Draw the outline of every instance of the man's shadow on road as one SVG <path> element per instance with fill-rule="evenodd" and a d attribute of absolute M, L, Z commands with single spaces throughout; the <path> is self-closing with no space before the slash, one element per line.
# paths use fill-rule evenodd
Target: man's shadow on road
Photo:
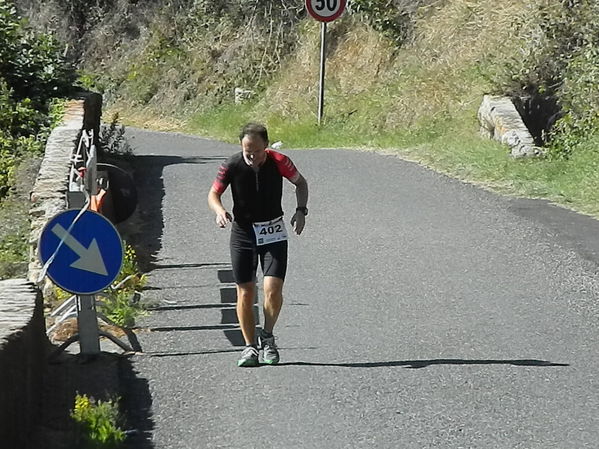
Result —
<path fill-rule="evenodd" d="M 503 360 L 495 359 L 459 359 L 431 359 L 387 361 L 373 362 L 329 363 L 302 361 L 281 362 L 276 365 L 268 365 L 276 367 L 303 366 L 326 367 L 362 368 L 402 367 L 410 369 L 418 369 L 442 365 L 456 365 L 460 366 L 475 365 L 506 365 L 543 368 L 550 367 L 565 367 L 572 366 L 568 363 L 560 363 L 535 359 L 507 359 Z M 145 353 L 149 356 L 154 357 L 169 357 L 202 355 L 217 354 L 233 352 L 237 352 L 239 349 L 228 349 L 226 350 L 209 350 L 194 352 L 187 352 Z M 301 348 L 304 349 L 318 349 L 316 348 Z"/>
<path fill-rule="evenodd" d="M 570 364 L 564 363 L 556 363 L 548 361 L 532 359 L 498 360 L 488 360 L 484 359 L 480 360 L 458 359 L 432 359 L 428 360 L 414 360 L 375 362 L 332 363 L 309 362 L 301 361 L 280 363 L 276 366 L 311 366 L 334 367 L 361 368 L 398 367 L 403 367 L 411 369 L 419 369 L 437 365 L 507 365 L 537 367 L 561 367 L 570 366 Z"/>

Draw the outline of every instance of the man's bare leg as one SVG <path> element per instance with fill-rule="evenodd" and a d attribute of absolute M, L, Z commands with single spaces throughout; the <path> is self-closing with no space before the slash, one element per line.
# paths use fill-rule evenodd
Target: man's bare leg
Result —
<path fill-rule="evenodd" d="M 276 323 L 283 304 L 283 295 L 282 293 L 284 280 L 273 276 L 264 276 L 264 302 L 263 306 L 264 318 L 264 329 L 267 333 L 271 334 Z"/>
<path fill-rule="evenodd" d="M 238 319 L 246 345 L 255 345 L 255 321 L 253 308 L 254 304 L 256 289 L 256 282 L 250 282 L 237 285 L 237 302 L 236 309 Z"/>
<path fill-rule="evenodd" d="M 263 352 L 263 362 L 267 364 L 275 364 L 279 363 L 279 353 L 275 342 L 275 338 L 272 333 L 282 307 L 283 299 L 282 291 L 283 287 L 283 279 L 271 276 L 264 276 L 264 303 L 263 307 L 264 315 L 264 326 L 259 338 L 259 344 Z"/>

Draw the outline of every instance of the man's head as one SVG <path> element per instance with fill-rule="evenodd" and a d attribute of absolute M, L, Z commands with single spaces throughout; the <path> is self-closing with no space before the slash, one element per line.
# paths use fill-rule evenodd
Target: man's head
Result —
<path fill-rule="evenodd" d="M 260 166 L 266 158 L 266 153 L 265 151 L 268 146 L 268 134 L 266 128 L 262 125 L 254 123 L 249 123 L 243 127 L 240 133 L 240 141 L 245 162 L 251 166 Z"/>

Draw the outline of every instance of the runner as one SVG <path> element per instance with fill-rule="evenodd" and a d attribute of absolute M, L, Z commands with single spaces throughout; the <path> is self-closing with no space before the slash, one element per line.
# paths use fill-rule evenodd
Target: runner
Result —
<path fill-rule="evenodd" d="M 208 205 L 216 215 L 216 224 L 223 229 L 232 220 L 230 248 L 234 278 L 237 286 L 237 315 L 246 345 L 238 362 L 238 366 L 257 366 L 259 362 L 259 350 L 263 351 L 263 363 L 274 364 L 279 363 L 279 354 L 272 331 L 280 312 L 283 300 L 282 292 L 287 266 L 288 238 L 281 205 L 283 176 L 296 186 L 297 207 L 290 223 L 296 234 L 302 234 L 307 213 L 308 187 L 307 182 L 287 156 L 268 148 L 268 132 L 262 124 L 249 123 L 240 132 L 241 152 L 235 154 L 222 164 L 208 196 Z M 260 331 L 256 342 L 253 306 L 256 293 L 256 272 L 259 258 L 264 276 L 264 326 Z M 230 184 L 233 200 L 233 219 L 222 203 L 221 197 Z"/>

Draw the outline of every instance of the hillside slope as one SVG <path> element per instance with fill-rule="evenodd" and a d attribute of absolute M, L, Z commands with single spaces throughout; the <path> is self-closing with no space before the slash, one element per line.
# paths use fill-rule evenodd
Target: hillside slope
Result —
<path fill-rule="evenodd" d="M 509 192 L 548 198 L 593 214 L 598 213 L 595 143 L 599 105 L 599 27 L 592 18 L 599 12 L 599 6 L 591 0 L 564 1 L 424 0 L 351 0 L 345 16 L 330 25 L 324 126 L 316 127 L 319 50 L 319 25 L 305 14 L 302 0 L 234 0 L 218 4 L 205 0 L 138 1 L 130 0 L 98 0 L 91 4 L 78 0 L 21 1 L 22 10 L 38 18 L 40 26 L 52 28 L 70 43 L 68 49 L 79 62 L 84 83 L 104 93 L 110 111 L 118 111 L 127 123 L 162 129 L 179 129 L 233 141 L 239 126 L 249 119 L 266 122 L 274 139 L 295 147 L 339 146 L 389 148 L 455 176 Z M 479 139 L 476 113 L 484 93 L 526 96 L 563 108 L 550 158 L 534 162 L 508 161 L 506 148 Z M 234 105 L 234 87 L 252 90 L 255 95 L 243 105 Z"/>
<path fill-rule="evenodd" d="M 104 91 L 110 103 L 142 107 L 186 119 L 193 112 L 207 110 L 217 104 L 232 102 L 234 87 L 255 90 L 260 100 L 255 111 L 299 120 L 312 113 L 318 78 L 319 38 L 318 24 L 306 16 L 302 1 L 231 1 L 220 7 L 206 1 L 139 2 L 131 0 L 108 0 L 92 2 L 53 0 L 43 2 L 19 1 L 24 11 L 68 42 L 71 55 L 78 59 L 85 81 Z M 411 19 L 400 31 L 382 32 L 377 27 L 380 14 L 361 5 L 371 3 L 355 0 L 342 18 L 331 25 L 329 34 L 327 90 L 329 118 L 334 120 L 354 110 L 352 105 L 370 99 L 358 109 L 355 123 L 367 114 L 366 126 L 386 129 L 414 125 L 423 119 L 429 121 L 444 112 L 452 112 L 490 88 L 484 77 L 494 75 L 493 63 L 502 63 L 517 51 L 520 42 L 511 42 L 516 35 L 509 21 L 531 12 L 525 2 L 511 1 L 500 7 L 493 1 L 449 1 L 391 2 Z M 351 106 L 340 109 L 337 104 Z M 394 17 L 390 10 L 385 16 Z"/>

